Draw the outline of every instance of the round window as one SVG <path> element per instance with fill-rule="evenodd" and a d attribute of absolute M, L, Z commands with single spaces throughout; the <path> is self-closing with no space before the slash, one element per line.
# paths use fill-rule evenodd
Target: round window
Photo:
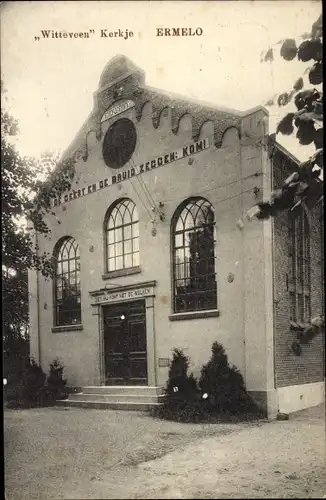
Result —
<path fill-rule="evenodd" d="M 103 157 L 107 166 L 116 169 L 125 165 L 130 159 L 135 149 L 137 137 L 136 128 L 133 122 L 126 118 L 121 118 L 112 124 L 107 131 L 103 143 Z"/>

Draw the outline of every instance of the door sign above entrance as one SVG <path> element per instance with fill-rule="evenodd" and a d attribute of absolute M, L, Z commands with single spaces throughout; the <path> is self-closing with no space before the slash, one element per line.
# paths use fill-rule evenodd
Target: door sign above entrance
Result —
<path fill-rule="evenodd" d="M 131 288 L 121 287 L 114 291 L 106 290 L 101 290 L 94 292 L 89 292 L 92 297 L 92 305 L 112 303 L 115 302 L 121 302 L 121 301 L 133 299 L 133 300 L 147 297 L 154 296 L 154 288 L 155 282 L 149 282 L 148 284 L 144 284 L 135 286 Z"/>
<path fill-rule="evenodd" d="M 130 100 L 125 100 L 127 101 L 123 101 L 123 102 L 111 107 L 105 111 L 106 112 L 102 115 L 101 122 L 102 123 L 107 120 L 114 117 L 135 106 L 134 102 Z"/>

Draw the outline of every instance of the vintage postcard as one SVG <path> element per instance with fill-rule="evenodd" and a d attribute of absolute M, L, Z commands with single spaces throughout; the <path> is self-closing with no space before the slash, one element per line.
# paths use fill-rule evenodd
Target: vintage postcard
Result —
<path fill-rule="evenodd" d="M 324 470 L 324 382 L 325 378 L 323 164 L 323 65 L 322 7 L 320 1 L 35 1 L 1 2 L 2 194 L 3 363 L 5 490 L 6 500 L 180 498 L 319 498 L 326 494 Z"/>

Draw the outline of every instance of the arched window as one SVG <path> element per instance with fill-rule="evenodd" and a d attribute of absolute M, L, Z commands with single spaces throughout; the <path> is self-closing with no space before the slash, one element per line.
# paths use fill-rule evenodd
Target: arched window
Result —
<path fill-rule="evenodd" d="M 217 289 L 215 267 L 215 220 L 213 207 L 207 200 L 199 198 L 193 198 L 188 200 L 178 208 L 172 221 L 173 268 L 173 274 L 174 312 L 181 312 L 217 309 Z"/>
<path fill-rule="evenodd" d="M 289 278 L 290 310 L 290 320 L 296 322 L 305 322 L 311 319 L 310 275 L 310 235 L 308 215 L 304 209 L 302 207 L 294 213 L 290 212 L 289 219 L 289 253 L 290 261 Z"/>
<path fill-rule="evenodd" d="M 59 242 L 54 252 L 55 264 L 55 275 L 54 286 L 55 292 L 54 296 L 55 322 L 55 326 L 81 324 L 81 301 L 80 278 L 80 261 L 79 248 L 74 238 L 69 237 Z"/>
<path fill-rule="evenodd" d="M 111 209 L 110 209 L 106 218 L 105 229 L 106 236 L 107 272 L 115 271 L 139 266 L 139 221 L 137 208 L 133 201 L 129 199 L 122 199 Z"/>

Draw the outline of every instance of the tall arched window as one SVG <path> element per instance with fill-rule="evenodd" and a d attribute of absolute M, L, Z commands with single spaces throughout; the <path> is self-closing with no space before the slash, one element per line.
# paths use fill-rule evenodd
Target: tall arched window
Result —
<path fill-rule="evenodd" d="M 55 326 L 81 324 L 81 300 L 80 277 L 80 261 L 79 248 L 74 238 L 68 237 L 58 243 L 54 253 L 55 263 L 55 277 L 54 284 L 55 294 L 54 298 L 55 318 Z"/>
<path fill-rule="evenodd" d="M 294 213 L 290 212 L 289 219 L 289 252 L 290 262 L 289 283 L 290 305 L 290 320 L 296 322 L 302 322 L 309 321 L 311 317 L 310 277 L 310 235 L 308 215 L 304 209 L 302 207 Z"/>
<path fill-rule="evenodd" d="M 139 221 L 137 208 L 133 201 L 129 199 L 123 199 L 118 202 L 108 213 L 106 218 L 105 229 L 106 236 L 107 272 L 115 271 L 139 266 Z"/>
<path fill-rule="evenodd" d="M 172 221 L 173 268 L 174 312 L 182 312 L 217 309 L 217 289 L 215 267 L 215 220 L 213 207 L 207 200 L 200 198 L 192 198 L 184 203 L 178 208 Z"/>

